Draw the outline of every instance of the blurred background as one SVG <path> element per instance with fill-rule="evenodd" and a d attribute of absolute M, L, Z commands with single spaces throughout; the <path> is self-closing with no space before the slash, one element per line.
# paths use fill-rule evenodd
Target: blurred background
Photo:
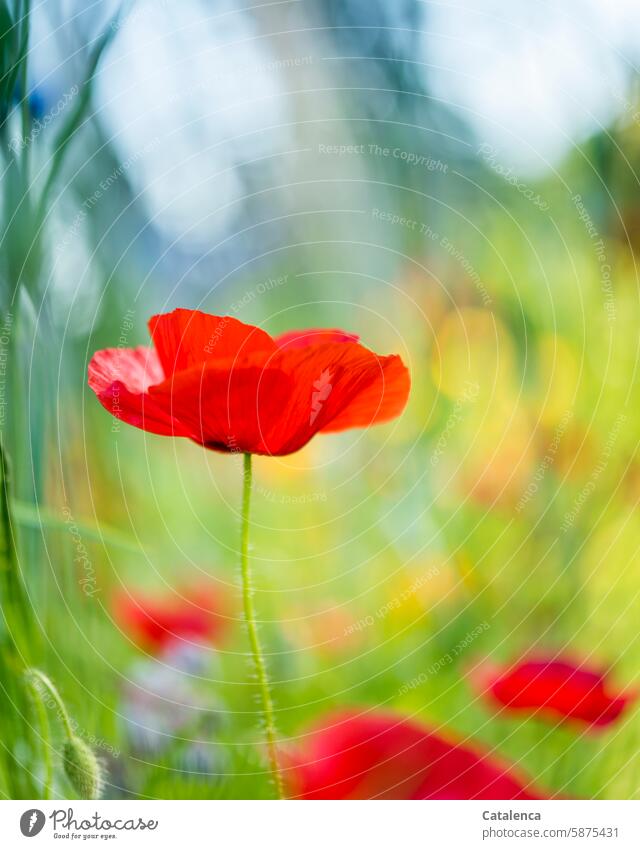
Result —
<path fill-rule="evenodd" d="M 405 415 L 389 425 L 317 439 L 291 457 L 256 459 L 251 560 L 281 735 L 292 740 L 312 721 L 335 706 L 368 705 L 390 708 L 483 745 L 518 764 L 550 791 L 574 797 L 638 797 L 640 729 L 633 709 L 601 735 L 490 710 L 469 684 L 467 671 L 480 656 L 507 661 L 532 651 L 573 656 L 610 669 L 620 687 L 640 681 L 640 527 L 638 269 L 640 122 L 640 8 L 630 1 L 550 3 L 293 0 L 278 2 L 3 2 L 1 30 L 2 250 L 0 254 L 0 425 L 7 464 L 3 540 L 2 795 L 36 798 L 43 793 L 42 731 L 19 683 L 21 665 L 37 665 L 54 680 L 80 733 L 108 766 L 106 797 L 241 798 L 268 795 L 237 583 L 241 462 L 182 441 L 157 438 L 110 419 L 86 385 L 87 362 L 95 349 L 148 344 L 147 318 L 180 306 L 231 315 L 274 333 L 307 326 L 343 327 L 379 353 L 399 353 L 412 371 L 412 395 Z M 204 647 L 150 633 L 132 599 L 143 598 L 170 619 L 196 589 L 200 615 L 215 623 Z M 53 796 L 74 796 L 65 776 L 54 772 Z M 50 715 L 52 751 L 61 732 Z"/>

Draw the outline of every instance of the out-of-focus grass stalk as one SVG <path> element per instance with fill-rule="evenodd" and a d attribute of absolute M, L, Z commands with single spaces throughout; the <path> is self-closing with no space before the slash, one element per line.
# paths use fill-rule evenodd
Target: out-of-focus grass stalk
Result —
<path fill-rule="evenodd" d="M 21 109 L 21 114 L 22 134 L 24 140 L 29 136 L 30 117 L 30 113 L 28 93 L 28 51 L 26 48 L 21 60 L 20 75 Z M 24 0 L 22 11 L 21 25 L 23 29 L 23 40 L 26 47 L 28 47 L 30 31 L 30 20 L 31 4 L 30 0 Z M 26 143 L 21 150 L 21 164 L 24 182 L 24 186 L 30 186 L 29 160 L 29 154 L 30 146 Z"/>
<path fill-rule="evenodd" d="M 23 681 L 23 675 L 27 665 L 31 613 L 28 597 L 19 566 L 9 508 L 10 479 L 8 462 L 0 442 L 0 473 L 2 477 L 0 492 L 0 596 L 3 615 L 0 625 L 0 714 L 3 724 L 1 739 L 3 768 L 0 783 L 5 786 L 7 795 L 11 798 L 33 798 L 37 792 L 29 766 L 30 756 L 33 751 L 34 737 L 30 719 L 31 711 Z"/>
<path fill-rule="evenodd" d="M 38 508 L 29 503 L 18 500 L 14 500 L 11 506 L 14 521 L 17 525 L 40 530 L 44 528 L 56 530 L 68 531 L 69 522 L 52 511 L 45 508 Z M 74 518 L 73 523 L 85 538 L 93 540 L 103 545 L 115 547 L 137 554 L 149 550 L 146 545 L 143 549 L 136 541 L 120 531 L 102 522 L 98 525 Z"/>
<path fill-rule="evenodd" d="M 67 151 L 75 135 L 82 126 L 86 119 L 91 99 L 95 74 L 104 52 L 111 42 L 118 29 L 118 14 L 98 39 L 90 55 L 83 83 L 75 103 L 56 138 L 48 172 L 37 206 L 36 219 L 40 230 L 45 221 L 52 189 L 63 165 Z"/>
<path fill-rule="evenodd" d="M 0 145 L 3 156 L 2 166 L 4 198 L 3 249 L 5 268 L 5 287 L 1 294 L 1 310 L 5 325 L 11 319 L 12 328 L 7 356 L 9 376 L 6 408 L 9 421 L 0 434 L 0 604 L 3 616 L 0 625 L 0 716 L 2 720 L 0 786 L 8 798 L 34 798 L 39 792 L 33 773 L 33 764 L 36 742 L 31 722 L 32 708 L 23 676 L 37 629 L 34 625 L 27 592 L 20 567 L 10 509 L 12 484 L 8 453 L 15 454 L 15 447 L 25 434 L 10 421 L 19 408 L 12 390 L 21 383 L 15 379 L 16 357 L 15 319 L 12 313 L 19 287 L 20 271 L 24 264 L 23 239 L 28 239 L 29 227 L 23 216 L 26 208 L 22 203 L 28 178 L 24 167 L 9 142 L 9 121 L 16 82 L 20 85 L 23 124 L 28 119 L 27 70 L 26 66 L 29 31 L 29 2 L 18 5 L 15 23 L 6 2 L 0 2 Z"/>
<path fill-rule="evenodd" d="M 0 436 L 2 486 L 0 494 L 0 717 L 0 794 L 10 798 L 35 798 L 40 794 L 33 774 L 35 762 L 43 759 L 32 723 L 34 706 L 23 674 L 36 653 L 40 629 L 30 601 L 21 564 L 29 564 L 29 572 L 38 574 L 38 547 L 33 537 L 23 535 L 20 560 L 11 519 L 12 503 L 9 456 L 15 462 L 16 482 L 37 505 L 42 487 L 47 401 L 52 401 L 36 388 L 37 406 L 29 404 L 23 371 L 34 366 L 29 359 L 35 349 L 33 334 L 39 329 L 35 319 L 44 262 L 44 233 L 48 220 L 50 195 L 72 141 L 87 116 L 96 69 L 104 50 L 117 30 L 112 24 L 98 40 L 90 55 L 84 84 L 75 106 L 59 132 L 39 196 L 30 176 L 31 119 L 28 84 L 28 59 L 31 0 L 17 0 L 13 14 L 6 0 L 0 0 L 0 145 L 3 201 L 2 241 L 3 285 L 0 295 L 0 318 L 11 325 L 7 355 L 7 419 Z M 19 145 L 11 138 L 11 127 L 17 112 L 22 132 Z M 52 781 L 45 750 L 45 796 Z M 19 110 L 13 107 L 17 88 Z"/>

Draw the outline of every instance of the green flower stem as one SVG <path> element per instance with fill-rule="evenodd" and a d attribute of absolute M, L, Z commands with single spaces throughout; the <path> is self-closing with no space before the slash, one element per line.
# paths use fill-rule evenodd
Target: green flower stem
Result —
<path fill-rule="evenodd" d="M 45 772 L 43 786 L 43 799 L 48 800 L 52 799 L 53 770 L 52 745 L 50 726 L 48 715 L 40 692 L 33 676 L 29 673 L 28 682 L 33 694 L 33 699 L 40 726 L 43 744 L 43 750 L 44 768 Z"/>
<path fill-rule="evenodd" d="M 270 768 L 279 800 L 285 798 L 283 780 L 279 768 L 273 705 L 266 665 L 259 640 L 254 605 L 248 554 L 249 540 L 250 502 L 252 484 L 252 456 L 248 453 L 244 453 L 241 540 L 241 568 L 243 607 L 260 693 Z"/>
<path fill-rule="evenodd" d="M 49 693 L 56 706 L 58 715 L 64 727 L 67 736 L 70 741 L 74 738 L 74 733 L 66 707 L 57 689 L 51 680 L 44 673 L 37 669 L 31 668 L 28 673 L 35 686 L 41 686 Z"/>

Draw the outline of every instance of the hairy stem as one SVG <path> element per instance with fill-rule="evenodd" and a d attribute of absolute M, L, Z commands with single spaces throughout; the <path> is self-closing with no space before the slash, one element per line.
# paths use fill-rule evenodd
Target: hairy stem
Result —
<path fill-rule="evenodd" d="M 45 772 L 43 786 L 43 799 L 48 800 L 52 799 L 53 771 L 52 744 L 49 719 L 42 699 L 42 695 L 36 683 L 35 677 L 29 674 L 27 679 L 32 692 L 34 704 L 38 717 L 43 745 L 43 750 L 44 768 Z"/>
<path fill-rule="evenodd" d="M 244 453 L 243 488 L 241 523 L 241 566 L 242 592 L 244 612 L 255 669 L 259 686 L 263 717 L 265 726 L 269 763 L 278 798 L 285 799 L 282 776 L 279 768 L 273 705 L 266 665 L 259 640 L 254 605 L 248 554 L 249 539 L 250 502 L 252 483 L 252 454 Z"/>
<path fill-rule="evenodd" d="M 55 704 L 58 716 L 64 728 L 66 734 L 69 740 L 74 739 L 74 733 L 66 707 L 56 687 L 46 674 L 35 668 L 31 668 L 28 672 L 29 677 L 35 686 L 44 689 L 49 695 Z"/>

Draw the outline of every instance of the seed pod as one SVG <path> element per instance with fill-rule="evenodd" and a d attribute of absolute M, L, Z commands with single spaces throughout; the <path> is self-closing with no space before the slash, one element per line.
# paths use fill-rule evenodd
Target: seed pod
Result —
<path fill-rule="evenodd" d="M 72 736 L 65 744 L 63 752 L 64 769 L 69 780 L 81 799 L 98 799 L 101 793 L 103 784 L 102 768 L 98 759 L 91 748 L 82 740 L 76 736 Z"/>

